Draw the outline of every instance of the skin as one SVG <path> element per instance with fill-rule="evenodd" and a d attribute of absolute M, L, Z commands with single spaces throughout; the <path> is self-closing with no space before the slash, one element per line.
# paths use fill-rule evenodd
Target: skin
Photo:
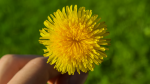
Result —
<path fill-rule="evenodd" d="M 0 60 L 0 84 L 48 84 L 46 83 L 51 84 L 84 84 L 85 81 L 88 75 L 88 73 L 82 73 L 79 75 L 76 71 L 74 75 L 68 75 L 67 73 L 62 75 L 62 74 L 53 68 L 55 66 L 46 63 L 48 58 L 46 57 L 39 56 L 35 55 L 14 55 L 10 54 L 3 56 Z"/>

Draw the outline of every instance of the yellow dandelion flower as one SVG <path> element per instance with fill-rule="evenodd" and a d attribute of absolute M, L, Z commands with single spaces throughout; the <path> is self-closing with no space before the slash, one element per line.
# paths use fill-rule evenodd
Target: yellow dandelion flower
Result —
<path fill-rule="evenodd" d="M 103 39 L 103 37 L 108 35 L 110 33 L 105 31 L 107 30 L 105 23 L 104 22 L 98 23 L 100 19 L 101 18 L 97 19 L 98 15 L 93 15 L 92 17 L 92 10 L 85 10 L 85 7 L 80 7 L 78 11 L 77 10 L 77 5 L 74 6 L 74 10 L 72 10 L 72 4 L 70 7 L 68 6 L 62 8 L 62 11 L 58 9 L 55 13 L 54 11 L 54 15 L 50 14 L 51 17 L 48 16 L 48 20 L 44 21 L 44 25 L 48 28 L 42 28 L 44 29 L 40 30 L 40 34 L 41 36 L 39 42 L 47 47 L 44 50 L 44 57 L 49 57 L 47 63 L 54 64 L 55 64 L 54 68 L 55 68 L 60 72 L 62 72 L 62 74 L 68 72 L 69 75 L 73 75 L 76 70 L 80 75 L 80 69 L 82 72 L 86 72 L 90 70 L 93 71 L 94 69 L 94 65 L 97 64 L 97 65 L 103 61 L 103 57 L 107 57 L 107 56 L 104 51 L 109 49 L 101 46 L 102 45 L 108 45 L 109 39 Z"/>

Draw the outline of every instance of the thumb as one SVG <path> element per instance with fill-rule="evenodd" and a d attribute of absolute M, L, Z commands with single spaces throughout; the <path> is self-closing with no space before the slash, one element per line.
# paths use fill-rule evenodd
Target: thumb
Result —
<path fill-rule="evenodd" d="M 48 80 L 53 78 L 59 75 L 60 73 L 56 70 L 53 68 L 53 66 L 46 63 L 47 59 L 46 57 L 38 57 L 34 59 L 29 62 L 17 73 L 15 75 L 9 82 L 8 84 L 17 84 L 15 83 L 20 84 L 46 84 Z"/>

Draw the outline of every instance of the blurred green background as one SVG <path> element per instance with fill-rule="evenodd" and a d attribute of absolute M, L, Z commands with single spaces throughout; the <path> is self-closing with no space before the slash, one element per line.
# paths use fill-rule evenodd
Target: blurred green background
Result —
<path fill-rule="evenodd" d="M 104 58 L 104 62 L 98 66 L 96 66 L 93 72 L 89 72 L 89 75 L 85 83 L 86 84 L 150 84 L 150 65 L 149 67 L 150 61 L 150 4 L 150 0 L 0 0 L 0 57 L 6 54 L 31 54 L 42 55 L 44 46 L 38 42 L 40 36 L 38 31 L 44 27 L 43 21 L 46 20 L 48 15 L 63 7 L 67 5 L 73 5 L 77 4 L 78 8 L 82 6 L 86 7 L 86 9 L 91 9 L 93 12 L 93 14 L 98 14 L 102 18 L 101 21 L 105 21 L 108 27 L 107 27 L 110 34 L 107 38 L 111 38 L 111 46 L 109 46 L 110 50 L 106 52 L 108 56 L 107 58 Z"/>

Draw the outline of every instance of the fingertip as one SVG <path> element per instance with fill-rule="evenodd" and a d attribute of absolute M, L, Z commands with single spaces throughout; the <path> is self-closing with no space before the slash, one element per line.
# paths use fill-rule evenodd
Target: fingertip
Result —
<path fill-rule="evenodd" d="M 50 79 L 46 82 L 49 84 L 55 84 L 56 80 L 58 80 L 60 76 L 56 76 L 58 77 L 55 77 L 51 79 Z"/>

